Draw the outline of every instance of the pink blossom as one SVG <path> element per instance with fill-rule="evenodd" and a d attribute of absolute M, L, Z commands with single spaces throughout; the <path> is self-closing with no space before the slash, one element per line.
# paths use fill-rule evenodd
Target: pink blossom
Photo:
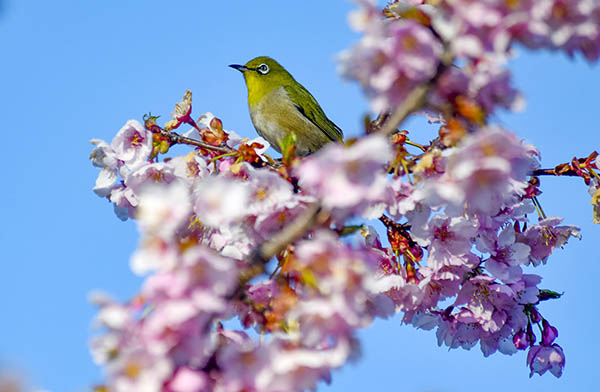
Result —
<path fill-rule="evenodd" d="M 115 183 L 118 178 L 117 172 L 115 169 L 107 168 L 103 168 L 98 175 L 95 185 L 93 189 L 94 193 L 100 197 L 107 197 L 114 190 L 119 187 Z"/>
<path fill-rule="evenodd" d="M 532 345 L 533 345 L 533 342 L 530 337 L 531 335 L 524 330 L 521 330 L 513 336 L 513 343 L 517 349 L 522 350 L 526 349 L 527 348 Z"/>
<path fill-rule="evenodd" d="M 592 222 L 596 224 L 600 224 L 600 187 L 599 183 L 597 179 L 593 179 L 590 184 L 590 186 L 588 191 L 591 196 L 591 203 L 593 207 L 593 215 Z M 598 166 L 600 165 L 600 158 L 597 158 L 595 165 Z"/>
<path fill-rule="evenodd" d="M 236 265 L 233 260 L 217 254 L 212 250 L 199 245 L 188 249 L 180 255 L 178 269 L 165 270 L 150 277 L 144 286 L 144 294 L 149 298 L 185 298 L 194 292 L 201 291 L 211 292 L 218 297 L 222 297 L 228 294 L 237 278 L 235 273 Z"/>
<path fill-rule="evenodd" d="M 114 205 L 114 209 L 117 216 L 122 220 L 134 217 L 139 203 L 139 198 L 138 194 L 149 184 L 168 184 L 176 179 L 171 169 L 163 163 L 155 163 L 151 164 L 145 163 L 141 163 L 134 171 L 130 172 L 122 170 L 120 174 L 124 179 L 121 184 L 116 184 L 109 186 L 106 192 L 109 192 L 107 196 Z"/>
<path fill-rule="evenodd" d="M 531 274 L 522 274 L 517 282 L 509 283 L 508 285 L 513 291 L 517 296 L 517 302 L 520 304 L 536 304 L 539 300 L 539 291 L 538 286 L 542 279 L 539 275 Z"/>
<path fill-rule="evenodd" d="M 115 153 L 116 158 L 124 162 L 130 169 L 134 169 L 147 160 L 152 150 L 152 133 L 144 128 L 142 124 L 135 120 L 129 120 L 121 129 L 112 141 L 111 146 Z"/>
<path fill-rule="evenodd" d="M 166 165 L 172 169 L 173 173 L 180 181 L 185 182 L 189 186 L 193 186 L 198 180 L 207 176 L 212 172 L 212 168 L 201 155 L 195 151 L 184 156 L 177 156 L 167 161 Z"/>
<path fill-rule="evenodd" d="M 426 288 L 431 279 L 425 278 L 416 283 L 407 281 L 406 276 L 395 274 L 388 274 L 381 277 L 374 282 L 371 289 L 375 293 L 379 293 L 383 294 L 390 299 L 396 311 L 402 311 L 411 316 L 418 311 L 426 308 L 428 306 L 424 302 L 426 295 Z"/>
<path fill-rule="evenodd" d="M 253 201 L 246 210 L 253 225 L 259 235 L 266 238 L 283 227 L 285 222 L 293 218 L 303 211 L 306 204 L 316 200 L 312 197 L 295 193 L 292 184 L 273 171 L 265 169 L 256 169 L 248 164 L 244 164 L 240 170 L 241 174 L 247 177 L 247 181 L 244 183 L 248 185 L 249 198 Z"/>
<path fill-rule="evenodd" d="M 438 194 L 445 198 L 448 191 L 443 187 L 453 187 L 461 197 L 454 196 L 452 202 L 458 204 L 455 200 L 459 200 L 461 204 L 466 203 L 466 211 L 479 212 L 488 215 L 494 215 L 499 212 L 502 207 L 514 204 L 523 193 L 526 186 L 527 175 L 538 166 L 537 161 L 531 156 L 530 151 L 511 134 L 497 127 L 492 127 L 487 129 L 483 129 L 466 138 L 460 146 L 448 156 L 448 168 L 440 183 L 434 186 L 439 189 Z"/>
<path fill-rule="evenodd" d="M 249 200 L 250 192 L 248 185 L 242 182 L 223 178 L 208 177 L 196 183 L 193 193 L 193 209 L 196 215 L 202 224 L 215 227 L 231 222 L 235 222 L 240 220 L 249 213 L 246 206 Z"/>
<path fill-rule="evenodd" d="M 162 392 L 164 382 L 168 380 L 172 372 L 172 363 L 168 358 L 160 356 L 153 356 L 140 347 L 122 352 L 113 362 L 109 363 L 108 369 L 109 373 L 109 388 L 111 391 L 120 392 L 141 391 L 146 392 Z"/>
<path fill-rule="evenodd" d="M 187 367 L 182 367 L 177 369 L 173 377 L 166 386 L 168 392 L 199 392 L 210 391 L 208 377 L 204 372 L 193 370 Z"/>
<path fill-rule="evenodd" d="M 236 259 L 242 259 L 250 254 L 251 250 L 255 247 L 258 242 L 257 234 L 253 231 L 247 229 L 247 226 L 240 224 L 227 225 L 223 225 L 218 228 L 211 231 L 207 237 L 207 243 L 214 249 L 224 256 L 230 257 Z"/>
<path fill-rule="evenodd" d="M 464 284 L 455 301 L 455 306 L 464 305 L 456 316 L 457 320 L 464 323 L 475 323 L 480 325 L 483 331 L 491 333 L 499 331 L 508 320 L 507 310 L 514 306 L 514 293 L 506 286 L 499 284 L 493 283 L 493 278 L 489 276 L 480 275 L 470 279 Z"/>
<path fill-rule="evenodd" d="M 464 349 L 470 349 L 476 345 L 481 336 L 482 330 L 472 323 L 464 323 L 451 316 L 443 316 L 438 319 L 436 334 L 439 347 L 443 344 L 450 348 L 456 348 L 460 347 Z"/>
<path fill-rule="evenodd" d="M 93 165 L 102 169 L 98 175 L 93 191 L 100 197 L 106 197 L 118 186 L 114 184 L 118 178 L 118 168 L 123 164 L 116 156 L 116 154 L 112 147 L 102 140 L 94 139 L 90 142 L 97 147 L 92 152 L 89 157 Z"/>
<path fill-rule="evenodd" d="M 89 157 L 95 167 L 104 168 L 109 168 L 114 169 L 118 167 L 121 163 L 117 157 L 115 152 L 113 148 L 104 141 L 99 139 L 93 139 L 89 142 L 97 147 L 91 152 Z"/>
<path fill-rule="evenodd" d="M 590 62 L 598 59 L 600 52 L 600 30 L 597 23 L 600 6 L 592 0 L 554 0 L 543 2 L 537 2 L 532 8 L 531 19 L 525 24 L 525 28 L 520 31 L 518 37 L 523 43 L 531 47 L 537 47 L 541 46 L 564 50 L 567 54 L 572 55 L 577 52 L 581 52 Z"/>
<path fill-rule="evenodd" d="M 405 216 L 412 224 L 413 222 L 417 225 L 424 225 L 429 217 L 430 213 L 430 209 L 423 200 L 426 196 L 424 192 L 418 190 L 416 186 L 408 182 L 396 178 L 392 180 L 393 199 L 388 202 L 388 211 L 392 217 L 399 220 Z"/>
<path fill-rule="evenodd" d="M 542 322 L 543 327 L 542 334 L 542 345 L 546 346 L 550 346 L 554 341 L 558 335 L 558 330 L 554 326 L 550 325 L 546 319 L 543 319 Z"/>
<path fill-rule="evenodd" d="M 316 388 L 321 381 L 330 382 L 332 371 L 359 355 L 357 331 L 370 325 L 376 317 L 386 318 L 396 313 L 417 328 L 436 329 L 438 344 L 469 349 L 479 343 L 483 356 L 530 348 L 527 363 L 532 373 L 560 375 L 565 362 L 562 348 L 554 343 L 559 332 L 535 309 L 540 301 L 556 296 L 538 288 L 542 277 L 523 273 L 522 265 L 544 263 L 553 250 L 580 234 L 575 226 L 562 226 L 560 217 L 531 222 L 531 174 L 539 165 L 539 152 L 500 127 L 484 125 L 498 107 L 517 110 L 523 102 L 505 67 L 514 42 L 598 58 L 600 7 L 591 0 L 524 0 L 513 4 L 505 1 L 444 0 L 433 5 L 421 0 L 392 1 L 383 15 L 375 0 L 357 0 L 361 10 L 351 16 L 353 26 L 365 32 L 362 40 L 342 57 L 342 73 L 362 84 L 376 110 L 395 109 L 417 85 L 429 87 L 422 109 L 444 121 L 460 123 L 456 138 L 448 142 L 443 137 L 422 148 L 427 151 L 404 156 L 411 173 L 387 173 L 405 152 L 399 142 L 392 148 L 387 137 L 375 132 L 348 144 L 331 143 L 313 155 L 280 165 L 257 162 L 252 165 L 204 148 L 151 163 L 153 134 L 134 121 L 127 122 L 110 144 L 96 139 L 90 159 L 100 170 L 93 192 L 111 201 L 120 219 L 137 219 L 141 240 L 130 261 L 133 272 L 146 275 L 141 291 L 128 303 L 105 298 L 96 301 L 100 308 L 96 321 L 104 333 L 91 341 L 92 355 L 106 370 L 109 391 L 297 391 Z M 222 128 L 222 122 L 206 112 L 187 136 L 222 146 L 245 149 L 255 141 L 264 147 L 252 147 L 262 161 L 270 162 L 264 153 L 269 144 L 260 139 L 250 141 Z M 258 247 L 285 229 L 314 202 L 323 208 L 317 219 L 264 265 L 251 257 Z M 165 130 L 191 120 L 191 93 L 187 93 Z M 379 218 L 389 230 L 387 244 L 366 220 Z M 590 181 L 594 208 L 600 205 L 597 180 Z M 532 324 L 541 324 L 541 345 L 536 347 Z M 244 330 L 231 328 L 238 322 Z"/>
<path fill-rule="evenodd" d="M 162 162 L 158 163 L 144 164 L 137 167 L 137 169 L 128 174 L 125 179 L 125 185 L 138 195 L 148 184 L 169 184 L 177 179 L 173 172 L 173 169 L 168 165 Z"/>
<path fill-rule="evenodd" d="M 470 252 L 473 244 L 473 240 L 477 232 L 477 222 L 461 217 L 451 218 L 441 214 L 439 215 L 434 215 L 425 227 L 417 225 L 413 225 L 411 231 L 412 238 L 422 246 L 428 246 L 428 266 L 438 270 L 441 266 L 460 265 L 464 264 L 464 255 Z"/>
<path fill-rule="evenodd" d="M 302 391 L 316 388 L 317 382 L 322 380 L 329 383 L 331 379 L 331 370 L 339 367 L 345 363 L 354 349 L 355 343 L 352 339 L 342 339 L 335 344 L 318 348 L 309 348 L 297 347 L 284 340 L 277 339 L 271 345 L 268 357 L 272 359 L 258 375 L 256 381 L 258 390 L 271 391 Z"/>
<path fill-rule="evenodd" d="M 110 201 L 114 204 L 114 211 L 118 218 L 124 221 L 130 218 L 135 217 L 135 209 L 139 202 L 137 197 L 131 188 L 127 187 L 124 185 L 116 185 L 111 191 L 108 197 Z"/>
<path fill-rule="evenodd" d="M 340 55 L 341 67 L 341 72 L 345 77 L 358 80 L 366 91 L 372 98 L 372 109 L 378 112 L 396 106 L 402 102 L 406 96 L 416 85 L 426 82 L 435 75 L 443 49 L 441 44 L 427 28 L 410 19 L 396 20 L 383 20 L 375 15 L 370 15 L 364 28 L 366 35 L 353 49 Z"/>
<path fill-rule="evenodd" d="M 454 102 L 459 97 L 468 98 L 479 105 L 487 114 L 494 113 L 497 107 L 501 107 L 515 111 L 521 110 L 524 106 L 524 100 L 520 94 L 511 84 L 510 72 L 503 69 L 499 60 L 492 58 L 481 58 L 475 63 L 467 65 L 461 68 L 450 68 L 443 73 L 436 85 L 436 90 L 431 98 L 432 103 L 440 105 L 447 101 Z"/>
<path fill-rule="evenodd" d="M 513 283 L 521 278 L 522 272 L 520 265 L 528 263 L 530 251 L 530 247 L 524 243 L 515 242 L 516 237 L 514 227 L 508 226 L 499 232 L 498 237 L 489 234 L 481 236 L 478 241 L 478 249 L 482 252 L 491 254 L 489 258 L 485 260 L 485 267 L 492 275 L 506 283 Z"/>
<path fill-rule="evenodd" d="M 168 240 L 173 237 L 178 229 L 182 226 L 190 223 L 191 206 L 189 189 L 184 185 L 180 183 L 175 183 L 170 186 L 155 184 L 150 184 L 138 195 L 139 201 L 136 218 L 138 219 L 140 230 L 147 235 L 155 235 L 164 239 Z"/>
<path fill-rule="evenodd" d="M 537 345 L 532 346 L 529 351 L 527 357 L 527 364 L 530 368 L 530 378 L 535 373 L 542 375 L 549 370 L 554 376 L 558 377 L 562 376 L 562 372 L 565 365 L 565 356 L 562 348 L 557 344 L 552 344 L 551 346 Z"/>
<path fill-rule="evenodd" d="M 450 297 L 454 297 L 459 290 L 466 276 L 475 268 L 479 265 L 480 259 L 471 252 L 460 255 L 455 255 L 449 260 L 453 263 L 449 265 L 440 263 L 440 261 L 436 260 L 430 255 L 427 260 L 428 265 L 419 269 L 419 273 L 423 280 L 427 282 L 428 296 L 428 301 L 421 305 L 424 307 L 432 307 L 440 300 Z"/>
<path fill-rule="evenodd" d="M 212 112 L 207 112 L 200 115 L 196 121 L 197 126 L 201 129 L 211 129 L 212 131 L 216 131 L 213 120 L 217 118 Z M 231 140 L 227 139 L 226 144 L 230 147 L 237 145 L 234 143 L 239 143 L 242 138 L 234 132 L 223 130 L 228 136 L 230 133 L 234 136 Z M 196 128 L 192 128 L 182 134 L 193 139 L 202 140 L 202 136 Z"/>
<path fill-rule="evenodd" d="M 558 217 L 550 217 L 540 221 L 539 224 L 528 226 L 527 230 L 518 236 L 517 241 L 527 244 L 531 249 L 529 261 L 535 266 L 545 263 L 550 254 L 552 254 L 555 248 L 564 246 L 570 237 L 581 238 L 578 227 L 570 225 L 559 226 L 563 219 Z"/>
<path fill-rule="evenodd" d="M 244 327 L 255 327 L 262 332 L 262 328 L 266 326 L 267 331 L 269 328 L 266 318 L 265 310 L 269 309 L 274 299 L 279 297 L 281 292 L 281 288 L 275 280 L 271 279 L 254 284 L 249 287 L 246 292 L 249 300 L 236 304 L 236 311 L 239 315 L 240 321 Z"/>
<path fill-rule="evenodd" d="M 373 135 L 359 141 L 350 147 L 345 147 L 338 144 L 331 144 L 304 160 L 296 170 L 300 186 L 308 193 L 320 199 L 325 208 L 332 209 L 337 208 L 342 215 L 367 212 L 370 207 L 379 205 L 383 208 L 376 217 L 380 216 L 385 206 L 384 202 L 387 198 L 390 190 L 384 169 L 384 165 L 391 157 L 392 152 L 389 143 L 383 135 Z"/>

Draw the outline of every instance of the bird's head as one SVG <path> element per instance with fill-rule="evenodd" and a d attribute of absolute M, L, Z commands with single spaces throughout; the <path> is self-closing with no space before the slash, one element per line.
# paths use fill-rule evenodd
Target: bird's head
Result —
<path fill-rule="evenodd" d="M 271 58 L 266 56 L 260 56 L 249 61 L 243 65 L 233 64 L 229 66 L 243 73 L 248 90 L 249 97 L 259 98 L 263 95 L 275 88 L 285 85 L 294 84 L 295 80 L 278 62 Z"/>

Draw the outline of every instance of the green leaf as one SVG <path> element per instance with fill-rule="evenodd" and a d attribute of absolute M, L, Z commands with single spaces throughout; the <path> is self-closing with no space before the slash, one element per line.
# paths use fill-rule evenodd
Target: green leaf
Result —
<path fill-rule="evenodd" d="M 345 236 L 350 235 L 361 229 L 364 226 L 362 225 L 347 225 L 349 226 L 345 226 L 340 230 L 338 232 L 340 236 Z"/>
<path fill-rule="evenodd" d="M 538 297 L 540 301 L 543 301 L 551 299 L 557 299 L 561 297 L 564 293 L 560 293 L 550 290 L 544 289 L 540 289 L 539 292 Z"/>
<path fill-rule="evenodd" d="M 284 161 L 289 163 L 295 156 L 296 135 L 294 132 L 290 132 L 283 138 L 280 145 Z"/>

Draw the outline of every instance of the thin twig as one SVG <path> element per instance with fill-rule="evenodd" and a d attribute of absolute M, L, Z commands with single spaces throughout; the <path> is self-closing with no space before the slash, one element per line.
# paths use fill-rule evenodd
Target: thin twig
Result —
<path fill-rule="evenodd" d="M 165 130 L 161 128 L 161 134 L 169 138 L 169 141 L 173 144 L 183 144 L 192 145 L 203 148 L 225 153 L 229 153 L 235 151 L 228 147 L 218 146 L 214 146 L 195 139 L 189 138 L 181 135 L 175 132 Z"/>
<path fill-rule="evenodd" d="M 240 272 L 239 282 L 234 291 L 227 298 L 232 299 L 241 297 L 245 289 L 245 284 L 252 278 L 265 272 L 265 267 L 268 260 L 279 253 L 291 243 L 303 235 L 319 220 L 318 217 L 321 208 L 318 203 L 313 203 L 308 205 L 306 209 L 289 224 L 283 228 L 280 232 L 254 249 L 250 255 L 248 266 Z"/>
<path fill-rule="evenodd" d="M 396 131 L 399 125 L 412 113 L 425 104 L 426 98 L 431 88 L 435 86 L 439 78 L 452 63 L 453 61 L 453 56 L 451 51 L 447 48 L 442 55 L 435 74 L 430 80 L 415 87 L 406 97 L 400 106 L 395 109 L 391 115 L 386 114 L 385 120 L 384 124 L 380 127 L 379 131 L 387 135 L 391 134 Z"/>
<path fill-rule="evenodd" d="M 578 173 L 573 170 L 568 170 L 560 172 L 558 172 L 554 169 L 538 169 L 533 171 L 531 175 L 536 176 L 548 175 L 559 176 L 580 176 Z"/>
<path fill-rule="evenodd" d="M 259 246 L 253 253 L 251 263 L 263 263 L 267 261 L 272 257 L 276 255 L 284 249 L 289 244 L 306 233 L 317 221 L 317 216 L 321 208 L 318 203 L 308 204 L 306 209 L 297 217 L 292 222 L 286 226 L 278 233 L 270 239 Z"/>
<path fill-rule="evenodd" d="M 411 91 L 399 107 L 396 108 L 389 118 L 385 122 L 378 132 L 388 135 L 396 131 L 398 127 L 409 115 L 420 107 L 424 102 L 427 94 L 430 88 L 430 84 L 428 82 L 427 84 L 423 84 L 416 87 Z"/>

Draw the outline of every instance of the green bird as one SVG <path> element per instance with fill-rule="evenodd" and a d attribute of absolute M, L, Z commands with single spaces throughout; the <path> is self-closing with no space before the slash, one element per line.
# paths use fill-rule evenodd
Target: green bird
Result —
<path fill-rule="evenodd" d="M 340 142 L 343 138 L 343 133 L 339 127 L 327 118 L 322 108 L 308 90 L 295 80 L 289 72 L 274 59 L 264 56 L 260 56 L 249 61 L 244 65 L 233 64 L 229 66 L 243 73 L 248 92 L 248 105 L 252 122 L 259 135 L 263 137 L 272 145 L 274 149 L 281 153 L 282 149 L 281 143 L 288 134 L 294 133 L 296 137 L 296 154 L 302 156 L 308 155 L 319 149 L 328 142 Z"/>

